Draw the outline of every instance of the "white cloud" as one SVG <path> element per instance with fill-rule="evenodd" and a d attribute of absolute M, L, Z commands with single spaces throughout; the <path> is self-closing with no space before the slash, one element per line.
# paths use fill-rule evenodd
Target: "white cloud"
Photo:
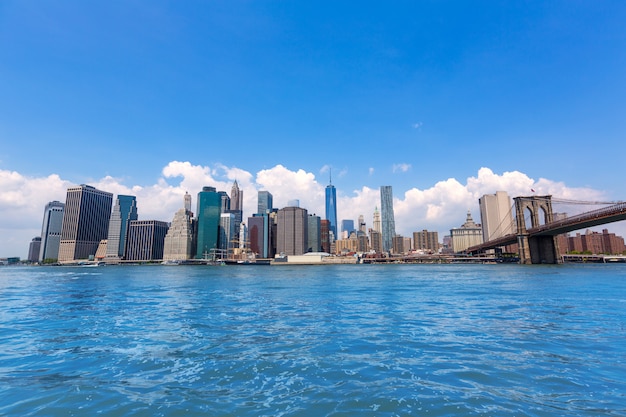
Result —
<path fill-rule="evenodd" d="M 411 165 L 406 163 L 402 163 L 398 164 L 395 164 L 393 165 L 392 170 L 394 173 L 399 172 L 407 172 L 411 169 Z"/>
<path fill-rule="evenodd" d="M 288 200 L 299 199 L 301 207 L 324 218 L 325 183 L 319 183 L 314 174 L 301 169 L 293 170 L 281 165 L 262 170 L 254 174 L 239 168 L 217 165 L 213 167 L 194 165 L 188 162 L 172 161 L 162 169 L 162 176 L 152 185 L 125 185 L 122 179 L 108 176 L 89 184 L 115 194 L 137 195 L 139 218 L 170 221 L 175 213 L 183 204 L 183 197 L 186 191 L 190 192 L 195 206 L 197 192 L 204 186 L 211 186 L 229 193 L 235 179 L 244 193 L 244 219 L 256 212 L 258 190 L 267 190 L 273 194 L 275 207 L 282 208 Z M 607 200 L 601 191 L 588 188 L 572 188 L 563 183 L 542 178 L 535 180 L 518 171 L 497 174 L 488 168 L 480 168 L 476 175 L 461 181 L 454 178 L 439 181 L 429 188 L 402 190 L 394 187 L 394 207 L 397 233 L 410 237 L 414 231 L 426 229 L 440 232 L 440 237 L 464 223 L 467 210 L 471 211 L 475 221 L 479 222 L 478 197 L 504 190 L 512 197 L 531 194 L 531 188 L 538 195 L 549 194 L 561 199 L 599 201 Z M 44 204 L 54 200 L 65 201 L 66 189 L 74 184 L 54 174 L 44 177 L 26 177 L 15 171 L 0 170 L 0 256 L 26 256 L 30 239 L 40 234 Z M 375 207 L 381 208 L 379 191 L 365 186 L 350 193 L 338 189 L 338 220 L 347 219 L 357 220 L 359 215 L 363 215 L 369 228 L 372 224 L 372 217 Z M 609 225 L 609 230 L 622 235 L 626 232 L 623 222 Z M 589 206 L 571 207 L 566 210 L 588 210 Z"/>

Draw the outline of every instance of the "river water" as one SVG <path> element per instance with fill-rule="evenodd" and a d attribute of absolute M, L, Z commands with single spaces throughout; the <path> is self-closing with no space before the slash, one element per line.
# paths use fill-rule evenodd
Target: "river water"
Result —
<path fill-rule="evenodd" d="M 626 416 L 626 264 L 616 265 L 354 265 L 332 266 L 161 266 L 47 267 L 0 267 L 0 416 L 406 416 L 605 416 Z"/>

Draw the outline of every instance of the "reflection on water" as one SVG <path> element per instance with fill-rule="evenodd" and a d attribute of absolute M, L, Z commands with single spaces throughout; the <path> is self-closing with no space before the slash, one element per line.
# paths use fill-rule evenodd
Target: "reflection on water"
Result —
<path fill-rule="evenodd" d="M 209 267 L 111 266 L 87 272 L 80 268 L 0 268 L 0 318 L 0 415 L 191 415 L 387 415 L 511 415 L 522 416 L 626 414 L 626 348 L 624 342 L 626 318 L 626 269 L 618 265 L 582 266 L 348 265 L 323 267 Z"/>

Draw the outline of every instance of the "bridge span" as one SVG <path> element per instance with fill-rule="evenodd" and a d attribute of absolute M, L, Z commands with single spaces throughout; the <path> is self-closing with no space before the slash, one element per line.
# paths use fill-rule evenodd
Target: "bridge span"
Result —
<path fill-rule="evenodd" d="M 467 248 L 466 253 L 473 254 L 483 253 L 487 250 L 514 244 L 518 244 L 520 259 L 520 263 L 530 264 L 545 263 L 559 263 L 559 257 L 556 236 L 564 233 L 618 221 L 626 220 L 626 202 L 620 202 L 601 209 L 594 210 L 570 217 L 558 220 L 553 220 L 551 196 L 515 197 L 516 221 L 516 233 L 509 234 L 478 245 Z M 530 211 L 531 227 L 527 229 L 524 217 L 524 211 Z M 543 212 L 545 223 L 539 225 L 540 213 Z"/>

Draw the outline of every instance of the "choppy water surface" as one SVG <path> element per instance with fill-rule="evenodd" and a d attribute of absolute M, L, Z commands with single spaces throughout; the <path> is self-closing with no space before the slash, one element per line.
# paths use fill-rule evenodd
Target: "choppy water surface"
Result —
<path fill-rule="evenodd" d="M 626 415 L 626 267 L 620 265 L 538 266 L 476 265 L 350 265 L 314 267 L 227 266 L 221 267 L 108 266 L 97 268 L 45 267 L 0 267 L 0 415 L 21 416 L 178 416 L 201 415 L 232 416 L 404 416 L 482 415 L 487 416 Z"/>

